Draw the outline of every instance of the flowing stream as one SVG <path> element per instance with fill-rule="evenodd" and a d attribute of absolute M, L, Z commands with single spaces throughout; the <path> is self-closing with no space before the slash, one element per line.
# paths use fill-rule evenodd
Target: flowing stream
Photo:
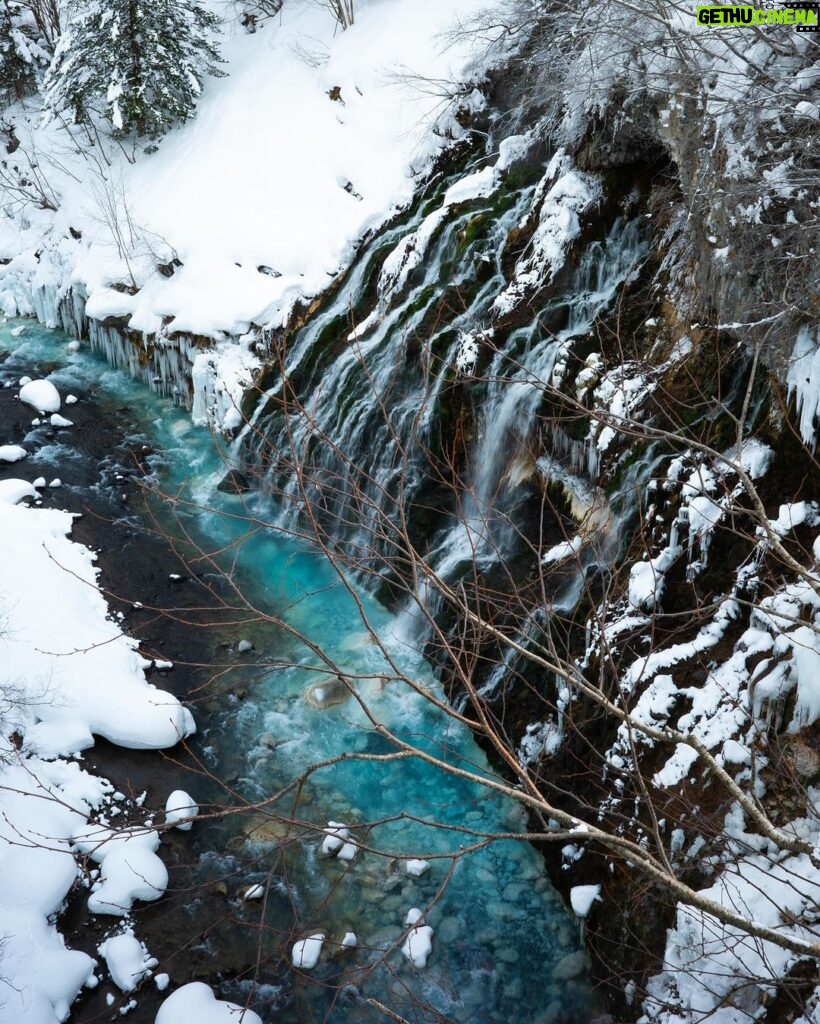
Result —
<path fill-rule="evenodd" d="M 238 857 L 248 864 L 247 881 L 267 886 L 269 896 L 259 912 L 267 923 L 266 967 L 245 981 L 240 992 L 264 999 L 258 1010 L 270 1021 L 384 1021 L 372 1000 L 382 1002 L 407 1021 L 548 1022 L 589 1020 L 592 1004 L 578 947 L 578 927 L 546 879 L 537 850 L 514 836 L 527 828 L 520 805 L 475 781 L 414 757 L 383 759 L 399 748 L 376 727 L 381 723 L 404 742 L 478 779 L 497 779 L 471 734 L 425 698 L 444 696 L 423 659 L 395 637 L 395 618 L 366 594 L 353 589 L 321 555 L 274 528 L 281 510 L 256 495 L 249 524 L 242 499 L 215 490 L 224 472 L 224 456 L 208 432 L 193 426 L 188 415 L 89 352 L 69 353 L 66 336 L 30 325 L 19 339 L 0 329 L 3 348 L 18 350 L 19 365 L 49 365 L 51 378 L 61 391 L 94 389 L 96 401 L 129 406 L 150 444 L 162 453 L 154 468 L 161 490 L 178 495 L 177 511 L 201 546 L 225 551 L 224 562 L 258 609 L 283 620 L 291 631 L 260 623 L 252 635 L 262 667 L 247 697 L 207 722 L 204 751 L 216 773 L 235 778 L 235 790 L 243 800 L 269 801 L 263 809 L 211 831 L 214 847 L 202 855 L 199 870 L 203 876 L 235 871 Z M 411 966 L 400 950 L 406 937 L 405 916 L 415 906 L 434 929 L 433 951 L 424 970 Z M 312 972 L 293 972 L 288 963 L 293 940 L 321 931 L 326 937 L 324 957 Z M 321 855 L 327 822 L 343 823 L 351 834 L 353 861 Z M 307 776 L 306 784 L 277 801 L 271 797 L 320 761 L 342 759 Z M 343 673 L 358 697 L 336 702 L 332 698 L 336 670 Z M 409 857 L 430 861 L 429 869 L 418 877 L 406 870 Z M 358 947 L 343 954 L 339 945 L 347 931 L 356 932 Z M 291 815 L 298 823 L 288 828 L 281 820 Z"/>

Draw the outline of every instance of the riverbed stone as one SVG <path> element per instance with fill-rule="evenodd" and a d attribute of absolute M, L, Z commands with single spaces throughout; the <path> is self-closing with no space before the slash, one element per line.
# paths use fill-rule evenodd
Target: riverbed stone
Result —
<path fill-rule="evenodd" d="M 450 943 L 456 940 L 462 929 L 461 924 L 458 918 L 452 915 L 449 915 L 442 918 L 437 927 L 437 935 L 441 942 L 446 943 Z"/>
<path fill-rule="evenodd" d="M 553 970 L 552 974 L 554 979 L 558 981 L 568 981 L 576 978 L 583 974 L 589 967 L 589 963 L 587 955 L 584 950 L 578 950 L 560 959 Z"/>
<path fill-rule="evenodd" d="M 519 900 L 521 896 L 527 892 L 527 886 L 522 883 L 515 882 L 507 884 L 504 889 L 502 894 L 505 901 L 512 902 Z"/>

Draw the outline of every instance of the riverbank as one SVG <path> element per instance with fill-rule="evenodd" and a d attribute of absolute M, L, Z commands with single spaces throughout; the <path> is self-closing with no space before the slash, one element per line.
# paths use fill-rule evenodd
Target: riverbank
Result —
<path fill-rule="evenodd" d="M 43 477 L 49 484 L 59 478 L 60 485 L 40 488 L 41 507 L 74 514 L 71 540 L 97 551 L 98 584 L 124 632 L 139 642 L 141 655 L 154 663 L 146 672 L 148 680 L 192 707 L 199 731 L 188 743 L 165 752 L 126 749 L 99 738 L 78 759 L 84 770 L 110 781 L 114 789 L 125 796 L 118 821 L 144 821 L 146 810 L 160 823 L 167 794 L 179 788 L 194 793 L 207 814 L 219 788 L 196 772 L 202 763 L 208 764 L 209 717 L 247 685 L 248 659 L 235 651 L 242 632 L 235 612 L 217 606 L 214 579 L 203 582 L 174 548 L 155 518 L 158 503 L 150 495 L 152 462 L 162 454 L 153 451 L 141 431 L 133 409 L 113 403 L 102 388 L 77 381 L 71 392 L 76 401 L 62 408 L 72 427 L 50 427 L 47 417 L 33 427 L 37 412 L 17 399 L 21 377 L 47 377 L 58 365 L 26 355 L 24 331 L 19 352 L 0 353 L 0 437 L 5 444 L 24 444 L 30 455 L 17 464 L 0 463 L 0 480 Z M 168 974 L 173 987 L 197 978 L 214 983 L 249 962 L 252 947 L 238 936 L 205 949 L 202 935 L 226 916 L 226 894 L 221 887 L 192 890 L 193 866 L 207 845 L 207 823 L 189 832 L 165 831 L 159 853 L 170 875 L 166 893 L 154 903 L 137 903 L 130 916 L 136 935 L 159 962 L 153 975 Z M 75 882 L 57 923 L 70 949 L 82 951 L 98 961 L 99 986 L 83 989 L 70 1015 L 79 1024 L 104 1019 L 136 998 L 128 1019 L 152 1024 L 164 995 L 149 978 L 133 993 L 123 993 L 109 979 L 97 946 L 121 927 L 118 918 L 88 914 L 86 888 Z"/>

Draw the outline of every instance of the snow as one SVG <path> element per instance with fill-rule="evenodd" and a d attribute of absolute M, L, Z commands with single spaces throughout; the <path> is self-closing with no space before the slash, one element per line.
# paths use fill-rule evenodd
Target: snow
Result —
<path fill-rule="evenodd" d="M 174 825 L 181 831 L 187 831 L 191 829 L 193 824 L 193 820 L 185 820 L 195 818 L 199 812 L 198 804 L 185 791 L 175 790 L 168 797 L 165 808 L 167 824 Z"/>
<path fill-rule="evenodd" d="M 153 968 L 157 966 L 157 960 L 149 956 L 145 945 L 134 936 L 133 930 L 129 928 L 122 933 L 108 938 L 98 948 L 98 952 L 105 960 L 113 982 L 124 992 L 132 991 L 145 977 L 149 976 Z"/>
<path fill-rule="evenodd" d="M 176 698 L 146 682 L 135 642 L 122 634 L 107 620 L 108 608 L 97 587 L 97 573 L 92 552 L 68 539 L 73 516 L 56 510 L 31 509 L 9 503 L 38 495 L 33 486 L 17 479 L 0 482 L 0 602 L 9 618 L 8 629 L 0 639 L 0 662 L 9 678 L 25 680 L 26 696 L 32 709 L 25 733 L 33 751 L 51 757 L 91 746 L 96 734 L 122 746 L 147 749 L 170 747 L 195 730 L 192 715 Z"/>
<path fill-rule="evenodd" d="M 15 504 L 27 497 L 35 498 L 39 497 L 34 486 L 22 480 L 12 478 L 6 480 L 0 481 L 0 503 Z"/>
<path fill-rule="evenodd" d="M 538 222 L 526 252 L 517 262 L 510 285 L 494 301 L 493 307 L 498 316 L 506 315 L 526 296 L 549 282 L 563 264 L 567 250 L 580 234 L 582 225 L 581 217 L 600 200 L 602 193 L 600 180 L 597 176 L 575 169 L 571 159 L 563 149 L 559 149 L 552 159 L 536 192 Z"/>
<path fill-rule="evenodd" d="M 105 826 L 91 823 L 83 826 L 75 832 L 73 839 L 75 850 L 90 856 L 100 867 L 99 877 L 93 883 L 88 901 L 90 913 L 120 916 L 128 914 L 136 900 L 151 901 L 158 899 L 166 890 L 168 882 L 167 869 L 156 853 L 160 844 L 158 832 L 148 827 L 130 826 L 118 831 Z"/>
<path fill-rule="evenodd" d="M 119 831 L 95 820 L 114 787 L 65 758 L 92 745 L 95 734 L 136 749 L 170 746 L 194 730 L 193 718 L 177 699 L 147 683 L 137 645 L 110 622 L 107 604 L 98 588 L 94 553 L 69 539 L 74 516 L 64 512 L 31 508 L 18 503 L 38 496 L 34 485 L 20 479 L 0 480 L 0 608 L 4 626 L 0 640 L 0 667 L 13 701 L 4 718 L 0 750 L 0 917 L 4 939 L 3 976 L 9 983 L 0 1004 L 1 1024 L 52 1024 L 67 1017 L 71 1003 L 84 985 L 94 985 L 94 961 L 83 952 L 68 950 L 52 920 L 80 878 L 75 853 L 89 854 L 99 865 L 88 896 L 90 911 L 122 917 L 137 899 L 155 899 L 167 886 L 167 871 L 156 853 L 160 838 L 152 828 L 133 825 Z M 124 933 L 106 941 L 104 954 L 116 981 L 126 987 L 142 970 L 150 970 L 149 958 L 135 938 Z M 34 381 L 29 386 L 47 400 L 53 385 Z M 22 751 L 13 750 L 7 737 L 16 731 Z M 121 809 L 109 807 L 109 818 Z"/>
<path fill-rule="evenodd" d="M 59 412 L 61 402 L 59 393 L 54 385 L 46 380 L 32 380 L 22 386 L 19 393 L 20 400 L 34 408 L 42 414 Z"/>
<path fill-rule="evenodd" d="M 581 549 L 583 542 L 581 536 L 577 535 L 570 540 L 562 542 L 548 549 L 542 557 L 541 562 L 544 565 L 552 564 L 556 562 L 564 560 L 575 555 Z"/>
<path fill-rule="evenodd" d="M 223 40 L 227 77 L 206 80 L 195 118 L 166 135 L 155 154 L 139 152 L 132 163 L 116 145 L 107 145 L 104 159 L 112 165 L 105 178 L 66 145 L 58 126 L 40 127 L 36 111 L 18 126 L 19 135 L 32 133 L 42 172 L 61 198 L 58 212 L 32 209 L 0 218 L 0 244 L 13 250 L 10 264 L 0 267 L 0 308 L 9 315 L 34 314 L 41 285 L 63 295 L 70 285 L 86 295 L 91 317 L 127 317 L 133 331 L 159 335 L 158 351 L 172 331 L 212 339 L 214 348 L 185 355 L 185 373 L 196 377 L 197 417 L 238 424 L 236 377 L 249 378 L 259 364 L 249 342 L 235 344 L 255 326 L 276 328 L 287 322 L 299 304 L 321 292 L 350 261 L 360 240 L 411 199 L 419 179 L 440 150 L 465 134 L 454 116 L 455 108 L 477 109 L 484 101 L 468 87 L 451 103 L 430 92 L 425 82 L 461 82 L 470 74 L 477 43 L 466 33 L 450 38 L 446 30 L 459 20 L 468 24 L 485 0 L 384 0 L 357 5 L 356 25 L 338 33 L 333 18 L 319 3 L 286 4 L 279 16 L 251 35 L 238 30 L 231 8 L 218 8 L 231 21 Z M 493 171 L 478 171 L 468 190 L 475 197 L 494 187 Z M 526 141 L 520 140 L 499 155 L 503 167 L 515 160 Z M 169 278 L 157 270 L 173 258 L 180 260 Z M 137 287 L 134 295 L 111 286 L 123 282 Z M 82 239 L 70 237 L 68 226 L 82 233 Z M 329 97 L 338 88 L 341 103 Z"/>
<path fill-rule="evenodd" d="M 324 829 L 325 835 L 321 849 L 323 854 L 327 856 L 336 856 L 342 848 L 349 837 L 351 831 L 343 824 L 338 822 L 330 821 L 327 828 Z"/>
<path fill-rule="evenodd" d="M 405 862 L 405 869 L 408 874 L 415 877 L 419 877 L 426 873 L 430 867 L 430 862 L 422 859 L 411 859 Z"/>
<path fill-rule="evenodd" d="M 59 428 L 68 428 L 74 426 L 73 422 L 62 416 L 56 413 L 53 413 L 50 418 L 50 422 L 51 426 Z"/>
<path fill-rule="evenodd" d="M 156 1017 L 155 1024 L 262 1024 L 261 1018 L 253 1011 L 225 1001 L 217 1000 L 211 989 L 202 982 L 191 982 L 181 987 L 163 1002 Z"/>
<path fill-rule="evenodd" d="M 22 447 L 18 445 L 0 445 L 0 463 L 14 463 L 24 459 L 27 455 L 27 451 Z"/>
<path fill-rule="evenodd" d="M 412 926 L 417 924 L 423 920 L 423 913 L 418 907 L 412 907 L 406 914 L 404 922 L 405 926 Z"/>
<path fill-rule="evenodd" d="M 299 969 L 310 970 L 317 967 L 325 937 L 323 933 L 317 932 L 295 943 L 292 949 L 291 957 L 293 965 Z"/>
<path fill-rule="evenodd" d="M 429 957 L 432 952 L 432 941 L 435 929 L 428 925 L 419 925 L 410 929 L 402 947 L 402 952 L 406 959 L 417 969 L 425 968 Z"/>
<path fill-rule="evenodd" d="M 573 911 L 578 917 L 585 918 L 589 915 L 595 901 L 600 900 L 600 894 L 601 886 L 598 884 L 582 885 L 572 887 L 570 891 L 570 901 Z"/>
<path fill-rule="evenodd" d="M 657 604 L 663 592 L 665 574 L 674 563 L 680 553 L 680 549 L 676 545 L 666 549 L 656 558 L 636 563 L 631 567 L 628 589 L 628 599 L 631 606 L 638 610 L 649 610 Z"/>

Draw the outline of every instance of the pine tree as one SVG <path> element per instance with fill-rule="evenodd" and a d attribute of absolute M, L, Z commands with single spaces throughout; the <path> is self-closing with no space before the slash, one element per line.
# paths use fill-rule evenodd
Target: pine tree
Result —
<path fill-rule="evenodd" d="M 41 69 L 46 58 L 41 46 L 36 40 L 34 26 L 27 23 L 20 5 L 12 0 L 0 0 L 0 98 L 6 99 L 19 98 L 35 90 L 37 69 Z"/>
<path fill-rule="evenodd" d="M 218 28 L 220 19 L 197 3 L 180 0 L 76 0 L 76 11 L 58 44 L 43 87 L 47 113 L 68 112 L 77 124 L 87 119 L 91 111 L 104 111 L 117 136 L 134 132 L 137 136 L 160 137 L 175 123 L 193 116 L 204 73 L 221 77 L 219 49 L 210 37 Z"/>

